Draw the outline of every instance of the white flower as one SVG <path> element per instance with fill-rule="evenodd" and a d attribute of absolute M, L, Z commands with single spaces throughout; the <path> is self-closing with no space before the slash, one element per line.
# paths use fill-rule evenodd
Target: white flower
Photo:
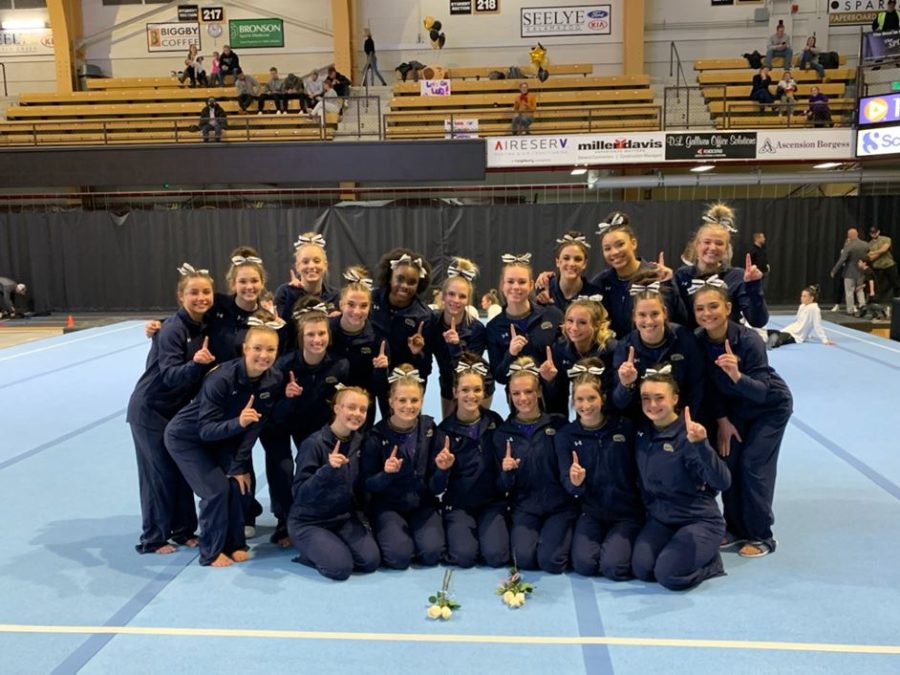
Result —
<path fill-rule="evenodd" d="M 437 605 L 433 605 L 428 608 L 427 613 L 428 618 L 433 619 L 439 619 L 442 615 L 442 608 Z"/>
<path fill-rule="evenodd" d="M 445 620 L 449 619 L 452 615 L 452 611 L 449 607 L 445 606 L 440 609 L 440 614 L 441 618 Z"/>
<path fill-rule="evenodd" d="M 522 602 L 520 602 L 517 598 L 513 597 L 513 599 L 509 602 L 509 606 L 512 608 L 517 608 L 521 606 Z"/>
<path fill-rule="evenodd" d="M 522 592 L 520 592 L 515 595 L 516 600 L 520 605 L 524 603 L 525 601 L 525 594 Z"/>
<path fill-rule="evenodd" d="M 504 603 L 509 605 L 515 599 L 515 594 L 511 591 L 507 591 L 502 595 L 502 599 Z"/>

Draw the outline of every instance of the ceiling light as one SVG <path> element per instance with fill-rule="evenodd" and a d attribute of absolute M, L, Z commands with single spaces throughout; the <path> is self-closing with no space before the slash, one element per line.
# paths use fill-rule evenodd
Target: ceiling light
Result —
<path fill-rule="evenodd" d="M 32 19 L 28 20 L 8 20 L 0 22 L 0 27 L 4 30 L 18 30 L 41 29 L 46 28 L 46 22 L 41 19 Z"/>
<path fill-rule="evenodd" d="M 703 173 L 714 169 L 716 167 L 713 165 L 700 165 L 691 168 L 690 171 L 697 173 Z"/>
<path fill-rule="evenodd" d="M 571 175 L 575 176 L 587 174 L 587 169 L 585 168 L 576 168 L 571 171 Z"/>
<path fill-rule="evenodd" d="M 818 169 L 831 169 L 836 168 L 842 166 L 842 163 L 838 162 L 826 162 L 815 165 L 813 168 Z"/>

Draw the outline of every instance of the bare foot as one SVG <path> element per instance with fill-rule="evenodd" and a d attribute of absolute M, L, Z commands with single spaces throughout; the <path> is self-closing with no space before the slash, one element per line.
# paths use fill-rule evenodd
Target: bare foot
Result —
<path fill-rule="evenodd" d="M 177 551 L 177 546 L 170 544 L 166 544 L 155 550 L 155 553 L 164 555 L 173 553 Z"/>
<path fill-rule="evenodd" d="M 196 548 L 199 544 L 199 539 L 196 537 L 192 537 L 184 542 L 184 545 L 190 548 Z"/>
<path fill-rule="evenodd" d="M 230 555 L 234 562 L 238 563 L 243 562 L 249 559 L 250 555 L 248 551 L 236 550 Z"/>
<path fill-rule="evenodd" d="M 220 553 L 214 561 L 209 565 L 212 567 L 226 567 L 231 566 L 234 562 L 234 560 L 223 553 Z"/>

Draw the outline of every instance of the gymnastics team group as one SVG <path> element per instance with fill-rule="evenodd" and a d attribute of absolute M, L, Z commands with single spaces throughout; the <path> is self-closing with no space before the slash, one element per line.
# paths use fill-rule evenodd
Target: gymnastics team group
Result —
<path fill-rule="evenodd" d="M 638 238 L 626 214 L 613 211 L 591 236 L 571 231 L 559 235 L 554 271 L 533 270 L 530 253 L 504 254 L 501 280 L 502 310 L 485 325 L 471 311 L 477 267 L 468 259 L 454 258 L 442 280 L 434 280 L 428 260 L 407 248 L 388 252 L 372 275 L 359 266 L 346 269 L 340 289 L 329 286 L 325 239 L 311 232 L 298 237 L 293 278 L 269 295 L 264 264 L 254 249 L 240 246 L 231 256 L 226 293 L 216 293 L 210 273 L 186 263 L 179 269 L 177 314 L 147 327 L 153 339 L 146 367 L 129 402 L 128 413 L 137 455 L 143 525 L 138 552 L 172 553 L 178 545 L 199 546 L 201 564 L 221 567 L 248 560 L 247 542 L 262 508 L 257 499 L 251 448 L 261 441 L 271 507 L 278 524 L 271 541 L 298 550 L 296 560 L 337 581 L 384 567 L 481 564 L 651 581 L 679 591 L 724 573 L 720 549 L 755 558 L 775 551 L 772 507 L 779 450 L 792 407 L 791 392 L 767 361 L 765 343 L 756 330 L 768 321 L 760 270 L 750 263 L 730 267 L 734 213 L 718 203 L 705 212 L 690 249 L 691 262 L 676 270 L 638 257 Z M 434 362 L 444 418 L 439 423 L 421 410 Z M 592 253 L 598 249 L 609 267 L 590 281 L 584 276 Z M 440 283 L 443 308 L 431 309 L 419 298 L 426 288 Z M 504 420 L 490 408 L 493 397 L 506 396 L 511 414 Z"/>

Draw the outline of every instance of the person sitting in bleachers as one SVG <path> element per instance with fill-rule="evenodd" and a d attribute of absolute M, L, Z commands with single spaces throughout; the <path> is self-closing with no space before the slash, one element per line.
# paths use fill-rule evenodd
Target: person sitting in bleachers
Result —
<path fill-rule="evenodd" d="M 203 56 L 199 54 L 198 45 L 190 45 L 188 53 L 184 61 L 185 68 L 178 78 L 182 85 L 186 79 L 190 81 L 190 88 L 196 87 L 198 83 L 202 86 L 208 86 L 207 76 L 203 64 Z"/>
<path fill-rule="evenodd" d="M 215 98 L 209 98 L 206 105 L 202 110 L 200 115 L 199 130 L 202 132 L 203 142 L 209 142 L 209 135 L 212 130 L 215 142 L 220 142 L 223 131 L 227 124 L 227 115 L 223 108 L 219 105 Z"/>
<path fill-rule="evenodd" d="M 792 116 L 796 101 L 795 95 L 797 88 L 797 83 L 793 78 L 790 70 L 785 68 L 782 78 L 779 82 L 776 89 L 779 100 L 782 104 L 781 115 L 787 114 L 788 117 Z"/>
<path fill-rule="evenodd" d="M 751 92 L 749 98 L 763 105 L 773 103 L 775 99 L 770 90 L 772 80 L 769 73 L 770 69 L 764 66 L 759 71 L 753 78 L 751 88 Z"/>
<path fill-rule="evenodd" d="M 276 66 L 270 69 L 270 78 L 266 83 L 258 100 L 258 115 L 263 114 L 266 100 L 274 100 L 275 114 L 286 114 L 287 110 L 287 100 L 285 97 L 285 80 L 279 77 Z"/>
<path fill-rule="evenodd" d="M 818 87 L 812 86 L 811 93 L 806 114 L 807 119 L 816 127 L 833 126 L 829 105 L 829 101 L 828 96 L 820 92 Z"/>
<path fill-rule="evenodd" d="M 324 91 L 320 99 L 309 113 L 309 117 L 314 118 L 321 118 L 324 123 L 325 113 L 338 113 L 342 110 L 340 101 L 329 80 L 323 80 L 322 83 Z"/>
<path fill-rule="evenodd" d="M 238 55 L 232 51 L 229 45 L 224 45 L 219 60 L 219 64 L 222 82 L 224 86 L 224 77 L 231 76 L 236 79 L 237 74 L 241 71 L 240 62 Z"/>
<path fill-rule="evenodd" d="M 537 100 L 535 94 L 529 92 L 527 83 L 523 82 L 519 86 L 520 95 L 515 99 L 513 109 L 515 114 L 512 119 L 512 135 L 518 135 L 520 132 L 526 134 L 530 133 L 530 125 L 532 124 L 537 104 Z"/>
<path fill-rule="evenodd" d="M 220 67 L 219 54 L 217 51 L 213 51 L 211 57 L 209 79 L 209 86 L 224 86 L 224 79 Z"/>
<path fill-rule="evenodd" d="M 818 62 L 819 51 L 816 47 L 816 37 L 813 35 L 808 37 L 806 43 L 800 56 L 799 66 L 801 70 L 806 70 L 809 66 L 816 71 L 820 81 L 824 79 L 825 68 Z"/>
<path fill-rule="evenodd" d="M 309 105 L 316 105 L 322 98 L 324 94 L 324 81 L 320 79 L 318 71 L 313 71 L 310 76 L 310 77 L 305 80 L 305 87 Z"/>
<path fill-rule="evenodd" d="M 793 52 L 791 44 L 790 36 L 785 33 L 785 29 L 783 21 L 779 21 L 775 33 L 770 37 L 764 63 L 767 68 L 772 69 L 772 60 L 774 56 L 779 56 L 783 58 L 783 64 L 785 68 L 790 68 L 792 64 Z"/>
<path fill-rule="evenodd" d="M 285 79 L 285 85 L 284 92 L 286 111 L 289 100 L 298 100 L 300 104 L 300 113 L 304 114 L 308 112 L 308 98 L 306 94 L 304 83 L 302 79 L 293 73 L 289 73 Z"/>
<path fill-rule="evenodd" d="M 347 97 L 350 93 L 351 80 L 344 75 L 338 72 L 334 66 L 329 66 L 326 78 L 326 80 L 330 82 L 333 89 L 339 97 Z"/>
<path fill-rule="evenodd" d="M 235 89 L 241 114 L 247 114 L 249 105 L 260 95 L 260 86 L 258 81 L 252 76 L 242 72 L 238 72 L 235 82 Z"/>

